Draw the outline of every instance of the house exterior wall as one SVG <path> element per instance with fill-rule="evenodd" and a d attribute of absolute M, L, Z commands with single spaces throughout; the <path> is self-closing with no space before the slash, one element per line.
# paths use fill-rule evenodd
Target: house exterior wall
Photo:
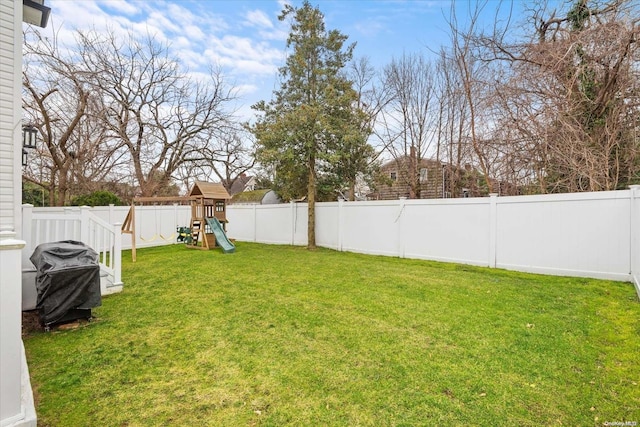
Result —
<path fill-rule="evenodd" d="M 21 239 L 21 133 L 22 0 L 2 0 L 0 4 L 0 427 L 24 427 L 37 425 L 33 398 L 21 336 L 21 254 L 25 244 Z"/>
<path fill-rule="evenodd" d="M 20 318 L 21 294 L 16 293 L 20 286 L 20 273 L 19 264 L 15 266 L 16 254 L 20 254 L 20 242 L 15 239 L 14 207 L 15 203 L 15 173 L 14 164 L 16 112 L 16 89 L 17 64 L 21 63 L 16 43 L 16 25 L 19 3 L 12 1 L 2 1 L 0 5 L 0 278 L 0 344 L 0 422 L 19 416 L 20 408 Z"/>
<path fill-rule="evenodd" d="M 385 163 L 380 169 L 383 179 L 376 184 L 376 191 L 370 195 L 370 199 L 383 200 L 396 200 L 400 198 L 411 198 L 410 193 L 410 163 L 408 157 L 404 157 Z M 433 160 L 423 159 L 417 168 L 416 173 L 420 182 L 420 199 L 439 198 L 443 198 L 443 190 L 442 186 L 443 178 L 443 169 L 441 163 Z M 422 177 L 420 170 L 424 171 Z"/>
<path fill-rule="evenodd" d="M 17 1 L 3 1 L 0 5 L 0 230 L 20 231 L 19 221 L 21 206 L 20 178 L 21 174 L 21 72 L 22 57 L 20 40 L 22 39 L 21 23 L 22 17 L 22 3 Z"/>
<path fill-rule="evenodd" d="M 245 183 L 243 191 L 254 191 L 257 183 L 255 177 L 251 176 L 249 180 Z"/>

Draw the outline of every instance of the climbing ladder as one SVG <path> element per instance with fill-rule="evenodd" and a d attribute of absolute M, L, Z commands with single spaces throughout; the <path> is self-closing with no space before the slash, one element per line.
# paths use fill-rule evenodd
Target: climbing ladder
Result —
<path fill-rule="evenodd" d="M 205 233 L 204 225 L 202 220 L 198 218 L 192 218 L 191 223 L 191 227 L 192 241 L 190 246 L 197 247 L 200 239 L 200 235 L 203 234 L 203 238 Z M 208 239 L 204 238 L 202 240 L 203 249 L 204 248 L 208 249 L 208 247 L 205 247 Z"/>

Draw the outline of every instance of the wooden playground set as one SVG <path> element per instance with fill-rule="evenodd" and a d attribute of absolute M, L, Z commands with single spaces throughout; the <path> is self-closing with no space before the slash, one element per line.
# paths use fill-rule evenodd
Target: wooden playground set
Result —
<path fill-rule="evenodd" d="M 222 184 L 197 181 L 187 196 L 179 197 L 142 197 L 134 198 L 121 228 L 122 234 L 131 234 L 132 260 L 136 261 L 136 223 L 135 214 L 136 206 L 171 204 L 191 204 L 191 217 L 189 227 L 177 227 L 177 241 L 184 242 L 186 247 L 207 250 L 220 247 L 224 253 L 235 253 L 235 245 L 226 235 L 226 225 L 228 221 L 226 217 L 226 204 L 231 197 Z"/>

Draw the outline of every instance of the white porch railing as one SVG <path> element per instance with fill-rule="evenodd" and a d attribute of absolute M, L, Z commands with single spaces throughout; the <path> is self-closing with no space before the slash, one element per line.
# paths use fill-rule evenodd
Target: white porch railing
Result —
<path fill-rule="evenodd" d="M 101 291 L 102 295 L 121 292 L 123 284 L 121 278 L 121 251 L 122 247 L 120 227 L 121 223 L 110 224 L 90 212 L 90 207 L 66 208 L 44 212 L 40 211 L 34 211 L 32 205 L 25 204 L 22 209 L 23 217 L 23 238 L 27 244 L 23 252 L 22 266 L 32 266 L 29 258 L 38 244 L 66 240 L 74 240 L 82 242 L 98 252 L 101 275 Z"/>

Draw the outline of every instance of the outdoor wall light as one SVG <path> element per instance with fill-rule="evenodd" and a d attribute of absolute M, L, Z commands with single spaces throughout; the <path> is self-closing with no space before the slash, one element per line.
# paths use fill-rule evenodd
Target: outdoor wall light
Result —
<path fill-rule="evenodd" d="M 48 21 L 51 10 L 51 8 L 44 6 L 44 0 L 23 0 L 23 22 L 34 25 L 44 28 L 47 26 Z"/>
<path fill-rule="evenodd" d="M 33 125 L 29 124 L 22 127 L 23 135 L 23 148 L 34 149 L 36 148 L 36 144 L 38 129 Z"/>
<path fill-rule="evenodd" d="M 38 130 L 34 125 L 29 124 L 22 127 L 23 134 L 22 155 L 22 166 L 27 166 L 27 157 L 28 153 L 27 149 L 36 149 L 36 143 Z"/>

